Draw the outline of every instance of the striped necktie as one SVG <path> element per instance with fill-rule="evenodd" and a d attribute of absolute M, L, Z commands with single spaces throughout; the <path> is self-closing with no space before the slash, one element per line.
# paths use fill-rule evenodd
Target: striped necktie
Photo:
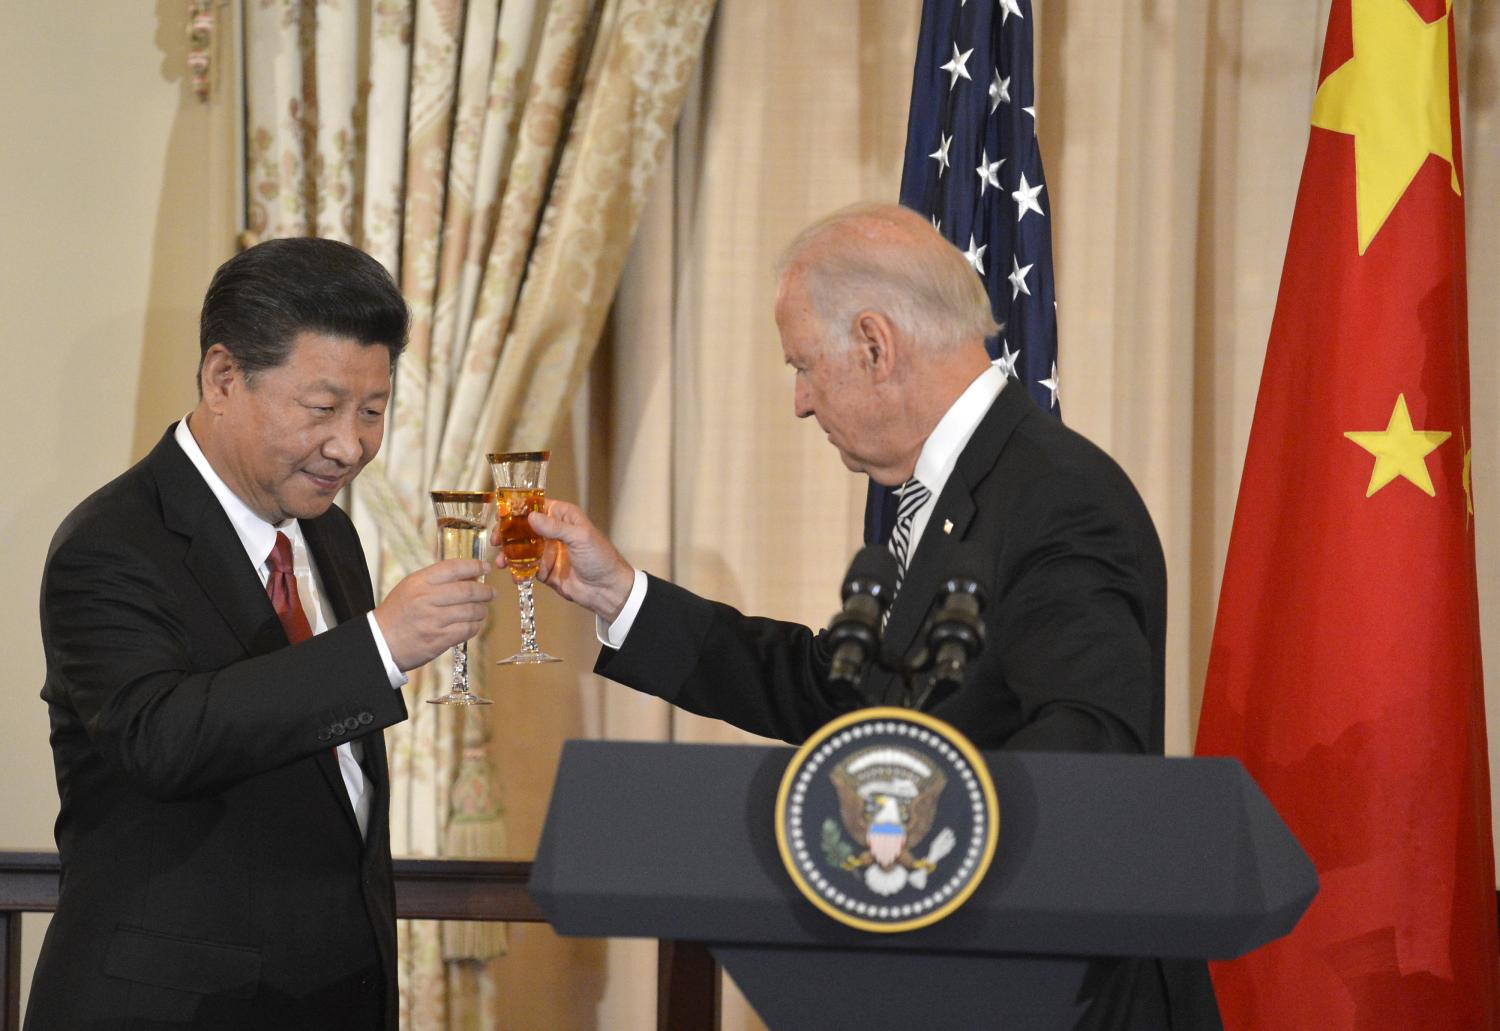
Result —
<path fill-rule="evenodd" d="M 896 589 L 892 596 L 892 603 L 899 592 L 908 563 L 911 546 L 911 532 L 915 516 L 931 496 L 930 490 L 917 478 L 913 477 L 904 483 L 900 491 L 897 516 L 888 548 L 897 561 Z"/>

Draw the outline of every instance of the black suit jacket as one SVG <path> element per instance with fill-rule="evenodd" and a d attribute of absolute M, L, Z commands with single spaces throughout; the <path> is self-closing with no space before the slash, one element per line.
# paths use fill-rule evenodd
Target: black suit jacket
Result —
<path fill-rule="evenodd" d="M 1147 508 L 1121 469 L 1097 447 L 1036 408 L 1019 384 L 1012 382 L 998 395 L 958 459 L 911 559 L 883 636 L 887 650 L 910 657 L 919 651 L 941 579 L 958 572 L 978 578 L 985 590 L 985 649 L 968 668 L 962 687 L 945 698 L 925 694 L 929 683 L 919 678 L 913 689 L 929 711 L 957 727 L 980 747 L 1159 753 L 1163 750 L 1166 584 L 1164 557 Z M 720 718 L 752 732 L 798 743 L 830 719 L 874 699 L 898 705 L 906 694 L 899 677 L 872 669 L 860 695 L 827 683 L 830 652 L 825 635 L 794 624 L 746 616 L 654 578 L 623 649 L 602 651 L 595 671 L 702 715 Z M 1097 965 L 1095 1004 L 1081 1027 L 1218 1027 L 1218 1019 L 1204 965 L 1124 961 Z"/>
<path fill-rule="evenodd" d="M 392 689 L 365 615 L 374 606 L 368 572 L 352 522 L 337 508 L 301 524 L 338 625 L 291 647 L 229 519 L 170 431 L 143 461 L 84 501 L 62 522 L 49 551 L 42 583 L 41 615 L 53 755 L 61 805 L 55 832 L 63 870 L 59 907 L 46 936 L 27 1008 L 27 1029 L 396 1027 L 394 896 L 389 849 L 387 765 L 381 729 L 406 718 L 401 693 Z M 374 796 L 363 841 L 331 746 L 357 736 L 364 741 L 366 774 Z"/>

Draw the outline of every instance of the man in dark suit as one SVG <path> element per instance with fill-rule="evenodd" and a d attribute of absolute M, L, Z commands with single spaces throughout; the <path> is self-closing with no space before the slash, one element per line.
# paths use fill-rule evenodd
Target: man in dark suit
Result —
<path fill-rule="evenodd" d="M 203 302 L 198 404 L 144 460 L 77 506 L 55 534 L 42 579 L 41 615 L 52 745 L 61 805 L 56 834 L 63 869 L 59 907 L 46 936 L 28 1005 L 27 1029 L 272 1028 L 396 1028 L 395 926 L 383 729 L 405 718 L 403 675 L 478 631 L 493 589 L 475 580 L 483 564 L 453 559 L 413 573 L 377 604 L 354 525 L 332 502 L 379 450 L 394 366 L 407 337 L 407 308 L 386 270 L 365 254 L 332 240 L 269 240 L 220 267 Z"/>
<path fill-rule="evenodd" d="M 963 256 L 917 215 L 900 207 L 868 204 L 839 212 L 801 233 L 782 260 L 776 314 L 785 359 L 795 372 L 795 414 L 815 417 L 849 468 L 903 492 L 892 546 L 904 573 L 884 634 L 886 649 L 913 656 L 942 578 L 960 573 L 976 577 L 984 589 L 986 646 L 957 691 L 939 698 L 919 679 L 911 697 L 984 748 L 1162 752 L 1166 591 L 1164 559 L 1150 516 L 1127 477 L 1106 454 L 1044 413 L 988 359 L 983 339 L 996 330 L 983 287 Z M 900 704 L 908 697 L 899 678 L 876 670 L 867 675 L 863 695 L 830 681 L 828 636 L 794 624 L 751 618 L 633 569 L 577 508 L 560 502 L 532 520 L 539 532 L 560 542 L 544 559 L 541 577 L 563 595 L 596 613 L 603 648 L 595 669 L 604 676 L 759 734 L 800 742 L 827 721 L 874 698 Z M 1099 964 L 1087 988 L 1093 1000 L 1080 1028 L 1199 1028 L 1219 1025 L 1204 965 L 1119 960 Z"/>

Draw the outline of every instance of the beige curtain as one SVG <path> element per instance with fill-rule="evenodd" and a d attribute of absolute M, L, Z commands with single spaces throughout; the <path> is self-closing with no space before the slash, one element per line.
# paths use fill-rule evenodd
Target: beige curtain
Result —
<path fill-rule="evenodd" d="M 399 368 L 384 450 L 355 485 L 351 499 L 381 592 L 432 558 L 434 531 L 427 491 L 488 484 L 488 450 L 548 447 L 595 348 L 647 191 L 663 156 L 712 11 L 710 0 L 245 0 L 248 237 L 318 235 L 350 241 L 372 253 L 396 274 L 414 314 L 410 344 Z M 392 845 L 397 854 L 467 857 L 507 855 L 502 806 L 505 741 L 491 742 L 490 712 L 430 707 L 423 700 L 447 690 L 442 661 L 414 673 L 405 692 L 411 719 L 390 731 Z M 496 925 L 404 923 L 399 930 L 402 1024 L 412 1028 L 491 1028 L 526 1010 L 505 989 L 529 994 L 524 983 L 508 984 L 498 959 L 506 950 L 505 928 Z M 477 647 L 472 661 L 490 694 L 500 689 Z M 504 647 L 514 646 L 514 625 L 501 620 Z"/>
<path fill-rule="evenodd" d="M 1066 421 L 1115 455 L 1144 494 L 1163 540 L 1169 567 L 1168 751 L 1191 752 L 1225 551 L 1309 125 L 1329 1 L 1285 0 L 1036 0 L 1038 124 L 1053 212 L 1063 401 Z M 722 0 L 697 87 L 678 131 L 672 176 L 654 194 L 625 275 L 596 385 L 607 394 L 611 437 L 598 448 L 608 473 L 596 508 L 627 555 L 646 568 L 749 611 L 821 625 L 835 610 L 840 573 L 859 543 L 864 490 L 813 426 L 795 420 L 772 316 L 774 255 L 804 223 L 846 202 L 897 197 L 918 4 Z M 1500 655 L 1500 516 L 1484 502 L 1500 468 L 1500 292 L 1492 288 L 1500 272 L 1500 139 L 1494 69 L 1500 65 L 1500 14 L 1493 1 L 1457 5 L 1467 187 L 1475 481 L 1483 630 L 1492 666 Z M 684 740 L 740 740 L 742 736 L 609 685 L 591 695 L 603 734 Z M 726 1027 L 757 1026 L 731 994 Z M 1491 702 L 1491 743 L 1500 742 L 1500 703 Z"/>

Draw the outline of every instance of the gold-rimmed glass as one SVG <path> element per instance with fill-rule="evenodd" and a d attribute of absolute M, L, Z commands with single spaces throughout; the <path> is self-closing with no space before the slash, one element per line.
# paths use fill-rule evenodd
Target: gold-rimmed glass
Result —
<path fill-rule="evenodd" d="M 497 664 L 534 664 L 562 661 L 537 647 L 533 582 L 539 567 L 545 541 L 529 525 L 528 514 L 544 508 L 547 469 L 551 454 L 547 450 L 488 454 L 495 483 L 495 502 L 499 531 L 499 542 L 518 590 L 522 639 L 522 649 Z"/>
<path fill-rule="evenodd" d="M 495 494 L 491 491 L 430 491 L 439 533 L 441 559 L 472 558 L 489 565 L 489 543 L 495 516 Z M 470 682 L 467 640 L 453 647 L 452 681 L 449 695 L 426 699 L 430 704 L 463 705 L 491 705 L 491 700 L 472 693 Z"/>

